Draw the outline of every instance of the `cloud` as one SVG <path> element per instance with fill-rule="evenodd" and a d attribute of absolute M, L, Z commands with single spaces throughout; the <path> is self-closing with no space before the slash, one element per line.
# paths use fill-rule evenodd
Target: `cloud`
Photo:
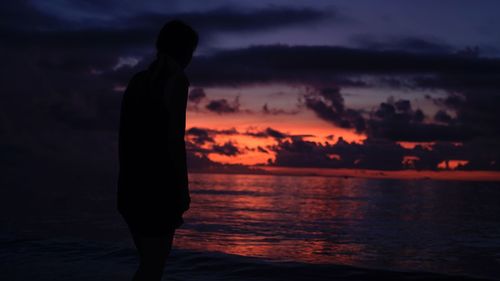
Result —
<path fill-rule="evenodd" d="M 427 147 L 418 145 L 411 149 L 405 148 L 395 142 L 388 140 L 369 138 L 362 143 L 347 142 L 341 138 L 334 144 L 306 141 L 301 138 L 292 138 L 284 141 L 272 147 L 272 151 L 276 154 L 275 160 L 268 165 L 277 166 L 319 168 L 351 168 L 385 170 L 402 170 L 406 169 L 429 170 L 438 170 L 438 164 L 445 161 L 460 160 L 465 160 L 466 164 L 458 168 L 464 170 L 500 170 L 500 166 L 497 160 L 500 154 L 497 145 L 492 142 L 488 142 L 476 140 L 466 144 L 455 144 L 448 142 L 438 142 Z M 414 161 L 411 167 L 404 161 L 406 157 L 413 157 Z"/>
<path fill-rule="evenodd" d="M 17 31 L 17 32 L 30 30 L 34 32 L 38 28 L 43 29 L 56 28 L 60 28 L 64 22 L 64 21 L 59 18 L 42 12 L 31 4 L 30 1 L 17 1 L 10 3 L 4 2 L 0 3 L 0 31 L 5 34 L 8 30 Z"/>
<path fill-rule="evenodd" d="M 260 146 L 258 146 L 257 149 L 258 151 L 264 153 L 269 154 L 269 151 L 264 148 Z"/>
<path fill-rule="evenodd" d="M 301 137 L 312 136 L 310 135 L 291 135 L 269 127 L 263 130 L 256 130 L 250 127 L 244 132 L 239 132 L 234 128 L 221 130 L 205 128 L 195 127 L 190 127 L 186 132 L 186 136 L 194 138 L 194 143 L 201 145 L 207 143 L 213 143 L 215 138 L 219 135 L 230 136 L 236 136 L 240 135 L 245 136 L 249 136 L 257 138 L 273 138 L 278 141 L 282 140 L 286 138 L 297 137 Z"/>
<path fill-rule="evenodd" d="M 119 70 L 119 69 L 124 67 L 128 67 L 132 68 L 138 64 L 140 60 L 139 58 L 131 57 L 119 57 L 117 64 L 111 68 L 115 71 Z"/>
<path fill-rule="evenodd" d="M 233 128 L 224 130 L 209 129 L 209 128 L 190 127 L 186 132 L 186 139 L 187 137 L 186 145 L 188 154 L 190 154 L 191 159 L 195 164 L 198 169 L 202 166 L 211 167 L 221 167 L 219 162 L 216 166 L 214 161 L 209 160 L 208 155 L 213 153 L 228 156 L 235 156 L 244 153 L 245 149 L 240 148 L 231 140 L 220 144 L 216 142 L 216 138 L 220 135 L 231 136 L 244 135 Z"/>
<path fill-rule="evenodd" d="M 475 135 L 474 131 L 457 125 L 446 125 L 429 122 L 424 122 L 425 115 L 421 109 L 412 109 L 410 100 L 395 100 L 391 97 L 387 101 L 380 104 L 367 120 L 367 135 L 374 138 L 388 139 L 394 141 L 424 142 L 441 141 L 463 141 L 471 139 Z"/>
<path fill-rule="evenodd" d="M 199 128 L 195 127 L 191 127 L 186 131 L 186 135 L 195 137 L 194 138 L 194 142 L 197 144 L 202 145 L 208 142 L 214 143 L 214 140 L 210 135 L 209 131 Z"/>
<path fill-rule="evenodd" d="M 190 92 L 188 98 L 189 102 L 196 104 L 200 103 L 206 96 L 206 94 L 203 88 L 193 88 Z"/>
<path fill-rule="evenodd" d="M 252 32 L 262 30 L 267 30 L 286 27 L 296 25 L 301 25 L 317 23 L 327 19 L 336 19 L 335 11 L 331 10 L 319 10 L 308 8 L 299 8 L 280 6 L 267 6 L 269 7 L 253 10 L 238 9 L 226 7 L 208 11 L 198 12 L 180 13 L 170 16 L 184 20 L 189 23 L 202 32 Z M 162 22 L 153 20 L 153 26 L 161 25 L 169 15 L 160 14 L 156 16 L 162 20 Z M 146 15 L 149 20 L 152 15 Z"/>
<path fill-rule="evenodd" d="M 299 113 L 299 110 L 286 110 L 279 108 L 270 108 L 266 102 L 262 107 L 262 113 L 268 115 L 294 115 Z"/>
<path fill-rule="evenodd" d="M 351 41 L 360 48 L 381 51 L 401 51 L 413 53 L 445 54 L 452 54 L 459 51 L 447 44 L 439 41 L 440 40 L 435 38 L 405 37 L 376 38 L 368 34 L 357 34 L 352 36 L 351 37 Z"/>
<path fill-rule="evenodd" d="M 278 141 L 282 141 L 281 140 L 289 137 L 293 137 L 293 135 L 288 134 L 272 128 L 269 127 L 264 130 L 260 131 L 252 130 L 248 130 L 243 134 L 246 135 L 251 136 L 259 138 L 273 138 Z"/>
<path fill-rule="evenodd" d="M 96 11 L 104 7 L 100 4 L 88 13 L 89 17 L 81 20 L 75 20 L 60 11 L 50 13 L 33 5 L 27 1 L 17 1 L 20 3 L 1 5 L 2 11 L 2 19 L 0 23 L 0 34 L 3 38 L 5 43 L 12 46 L 25 47 L 29 44 L 39 46 L 68 48 L 69 47 L 105 48 L 122 49 L 128 50 L 139 47 L 154 46 L 154 42 L 161 27 L 168 21 L 174 19 L 180 19 L 192 25 L 201 35 L 201 43 L 218 33 L 225 32 L 248 32 L 265 31 L 297 25 L 304 25 L 318 23 L 326 19 L 332 20 L 338 18 L 334 10 L 318 10 L 310 8 L 300 8 L 280 6 L 269 6 L 265 8 L 249 10 L 226 7 L 205 11 L 176 12 L 167 13 L 140 11 L 135 14 L 129 12 L 125 13 L 106 13 L 105 18 Z M 70 7 L 66 12 L 71 12 Z M 89 8 L 88 3 L 84 5 Z M 94 18 L 90 15 L 94 13 Z"/>
<path fill-rule="evenodd" d="M 402 161 L 404 154 L 404 149 L 399 145 L 393 142 L 380 140 L 366 140 L 363 144 L 353 143 L 348 143 L 341 138 L 334 144 L 327 143 L 323 144 L 310 141 L 306 141 L 301 138 L 295 138 L 285 141 L 273 147 L 273 151 L 277 154 L 275 159 L 269 165 L 295 167 L 338 168 L 361 168 L 366 169 L 397 170 L 403 168 Z"/>
<path fill-rule="evenodd" d="M 233 102 L 229 102 L 225 99 L 220 99 L 212 100 L 206 105 L 206 109 L 213 112 L 220 114 L 230 113 L 234 113 L 239 112 L 240 108 L 239 97 L 236 97 Z"/>
<path fill-rule="evenodd" d="M 399 51 L 379 51 L 367 49 L 359 49 L 331 46 L 302 46 L 271 45 L 267 46 L 255 46 L 246 48 L 220 51 L 210 55 L 197 57 L 189 69 L 190 76 L 194 84 L 199 85 L 235 86 L 239 85 L 265 83 L 275 83 L 302 84 L 315 85 L 329 83 L 335 83 L 338 87 L 347 86 L 369 86 L 358 76 L 363 75 L 385 76 L 390 75 L 400 76 L 437 75 L 444 75 L 470 77 L 477 77 L 481 75 L 496 75 L 500 73 L 500 59 L 473 57 L 466 57 L 455 54 L 421 54 Z M 213 69 L 219 70 L 214 73 Z"/>
<path fill-rule="evenodd" d="M 265 133 L 269 136 L 274 138 L 278 140 L 280 140 L 290 135 L 281 132 L 277 130 L 273 129 L 269 127 L 265 130 Z"/>
<path fill-rule="evenodd" d="M 196 127 L 192 127 L 186 130 L 186 135 L 193 138 L 194 143 L 201 145 L 205 144 L 206 143 L 214 143 L 214 140 L 216 136 L 221 135 L 238 135 L 240 134 L 237 130 L 233 128 L 224 130 L 220 130 L 205 128 Z"/>
<path fill-rule="evenodd" d="M 216 153 L 228 156 L 235 156 L 242 153 L 238 147 L 230 141 L 228 141 L 221 145 L 214 144 L 212 147 L 212 151 L 215 153 Z"/>
<path fill-rule="evenodd" d="M 469 106 L 463 107 L 468 109 L 467 115 L 457 113 L 460 117 L 454 119 L 445 115 L 445 111 L 438 111 L 434 120 L 427 120 L 424 112 L 420 109 L 413 109 L 410 101 L 403 99 L 395 100 L 391 97 L 387 101 L 382 103 L 369 114 L 345 107 L 343 98 L 338 88 L 325 88 L 309 92 L 305 97 L 306 108 L 312 110 L 319 118 L 329 122 L 337 127 L 349 129 L 353 129 L 358 133 L 366 134 L 370 138 L 394 141 L 419 142 L 446 141 L 466 141 L 478 136 L 482 136 L 497 130 L 492 121 L 497 119 L 489 120 L 482 118 L 483 125 L 471 125 L 477 121 L 467 120 L 470 125 L 466 127 L 466 123 L 459 120 L 470 119 L 478 112 L 472 110 Z M 463 101 L 453 95 L 445 99 L 437 99 L 435 104 L 443 104 L 456 109 Z M 489 113 L 482 111 L 482 117 Z M 477 128 L 484 127 L 484 132 Z M 485 122 L 491 126 L 484 125 Z"/>
<path fill-rule="evenodd" d="M 452 123 L 453 119 L 447 112 L 446 110 L 438 110 L 435 115 L 434 118 L 435 121 L 442 123 L 448 124 Z"/>
<path fill-rule="evenodd" d="M 452 91 L 444 98 L 431 98 L 437 106 L 441 107 L 441 110 L 436 113 L 435 120 L 439 122 L 449 124 L 449 127 L 456 127 L 461 131 L 470 135 L 470 138 L 483 138 L 500 140 L 500 130 L 498 126 L 500 120 L 497 105 L 500 100 L 500 91 L 496 89 L 475 90 L 470 88 L 465 88 L 462 92 Z"/>
<path fill-rule="evenodd" d="M 186 155 L 187 164 L 189 168 L 190 171 L 194 171 L 205 170 L 205 171 L 213 167 L 217 167 L 221 165 L 222 164 L 213 161 L 209 159 L 206 155 L 199 153 L 194 153 L 193 151 L 187 150 Z"/>
<path fill-rule="evenodd" d="M 365 131 L 365 121 L 360 112 L 352 109 L 346 108 L 344 104 L 344 100 L 339 88 L 322 88 L 324 89 L 317 90 L 310 93 L 305 96 L 305 106 L 315 112 L 318 117 L 339 127 L 349 129 L 354 128 L 359 133 Z"/>
<path fill-rule="evenodd" d="M 188 151 L 187 154 L 187 161 L 190 172 L 201 172 L 208 173 L 206 172 L 219 173 L 240 173 L 265 174 L 269 173 L 256 167 L 249 167 L 245 165 L 239 164 L 224 164 L 216 162 L 211 160 L 205 155 L 196 154 Z"/>

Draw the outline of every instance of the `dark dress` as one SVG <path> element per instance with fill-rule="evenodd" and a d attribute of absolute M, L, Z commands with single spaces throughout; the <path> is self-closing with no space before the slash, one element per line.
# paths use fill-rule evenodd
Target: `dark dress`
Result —
<path fill-rule="evenodd" d="M 129 83 L 123 97 L 121 111 L 119 135 L 119 171 L 117 201 L 117 209 L 124 218 L 133 234 L 154 236 L 167 234 L 184 223 L 182 215 L 188 209 L 190 204 L 184 135 L 185 131 L 185 118 L 189 83 L 183 72 L 165 73 L 159 76 L 153 65 L 147 70 L 136 74 Z"/>

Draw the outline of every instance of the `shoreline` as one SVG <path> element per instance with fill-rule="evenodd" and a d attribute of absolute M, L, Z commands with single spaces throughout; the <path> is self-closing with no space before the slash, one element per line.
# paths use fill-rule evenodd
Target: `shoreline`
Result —
<path fill-rule="evenodd" d="M 137 265 L 137 258 L 135 250 L 129 241 L 109 242 L 90 240 L 64 239 L 54 239 L 42 240 L 14 238 L 14 239 L 0 239 L 0 271 L 4 280 L 49 280 L 53 281 L 66 280 L 70 275 L 72 281 L 95 280 L 129 280 Z M 239 280 L 243 281 L 252 280 L 266 281 L 285 280 L 289 281 L 310 280 L 318 281 L 343 280 L 351 281 L 358 280 L 460 280 L 481 281 L 496 280 L 477 276 L 455 275 L 418 271 L 403 271 L 334 264 L 321 264 L 287 261 L 277 261 L 216 252 L 205 252 L 182 249 L 174 247 L 167 261 L 164 279 L 173 280 Z"/>

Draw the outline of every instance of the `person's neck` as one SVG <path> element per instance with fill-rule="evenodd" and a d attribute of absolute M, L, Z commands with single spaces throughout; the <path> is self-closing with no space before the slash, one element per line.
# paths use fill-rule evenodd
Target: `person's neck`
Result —
<path fill-rule="evenodd" d="M 172 74 L 182 72 L 183 70 L 174 58 L 173 59 L 170 55 L 163 53 L 158 53 L 157 58 L 158 65 L 157 66 L 159 71 L 166 74 Z"/>

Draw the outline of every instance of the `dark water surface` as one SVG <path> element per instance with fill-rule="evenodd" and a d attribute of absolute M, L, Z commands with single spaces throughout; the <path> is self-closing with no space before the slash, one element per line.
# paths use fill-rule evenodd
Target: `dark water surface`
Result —
<path fill-rule="evenodd" d="M 182 248 L 216 251 L 234 254 L 266 258 L 317 263 L 330 263 L 407 270 L 416 270 L 489 276 L 493 277 L 500 276 L 500 185 L 495 183 L 345 179 L 341 178 L 244 175 L 217 175 L 193 174 L 191 178 L 192 197 L 195 203 L 187 216 L 185 228 L 179 231 L 176 245 Z"/>
<path fill-rule="evenodd" d="M 210 268 L 215 280 L 222 280 L 221 274 L 248 270 L 248 278 L 239 275 L 238 280 L 250 280 L 253 273 L 263 269 L 259 262 L 268 264 L 295 262 L 293 268 L 301 268 L 309 272 L 321 272 L 330 263 L 328 274 L 323 279 L 328 280 L 340 273 L 333 264 L 404 271 L 433 272 L 457 275 L 479 276 L 498 279 L 500 275 L 500 183 L 425 181 L 372 180 L 346 178 L 201 174 L 190 174 L 192 205 L 185 218 L 185 226 L 177 231 L 171 269 L 178 280 L 210 280 L 204 272 Z M 132 273 L 135 266 L 136 257 L 125 225 L 114 209 L 114 188 L 90 186 L 84 187 L 32 194 L 30 208 L 23 207 L 16 211 L 8 212 L 16 207 L 16 196 L 27 198 L 25 189 L 10 192 L 11 199 L 2 201 L 0 262 L 11 272 L 6 274 L 12 280 L 23 280 L 19 274 L 25 264 L 30 264 L 32 269 L 22 273 L 41 276 L 64 264 L 61 280 L 86 266 L 98 272 L 116 271 L 116 281 Z M 228 264 L 238 267 L 238 256 L 248 256 L 252 262 L 242 261 L 242 268 L 228 268 Z M 85 280 L 92 272 L 85 272 L 72 277 L 73 280 Z"/>

